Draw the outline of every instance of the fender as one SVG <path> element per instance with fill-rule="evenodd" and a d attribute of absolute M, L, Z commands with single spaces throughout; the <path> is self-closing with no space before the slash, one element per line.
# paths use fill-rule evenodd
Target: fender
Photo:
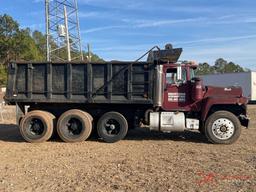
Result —
<path fill-rule="evenodd" d="M 240 98 L 232 97 L 207 97 L 202 101 L 201 112 L 201 120 L 204 121 L 205 121 L 212 106 L 217 105 L 239 105 L 237 106 L 246 105 L 248 103 L 248 99 L 244 97 L 238 97 Z"/>

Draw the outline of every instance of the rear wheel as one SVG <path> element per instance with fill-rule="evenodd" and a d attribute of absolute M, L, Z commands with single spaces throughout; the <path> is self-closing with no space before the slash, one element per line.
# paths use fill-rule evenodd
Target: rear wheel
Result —
<path fill-rule="evenodd" d="M 99 120 L 97 126 L 98 135 L 102 138 L 105 142 L 112 143 L 116 142 L 122 139 L 126 136 L 128 129 L 128 124 L 126 118 L 121 114 L 117 112 L 107 112 L 109 113 L 105 113 Z"/>
<path fill-rule="evenodd" d="M 238 140 L 239 137 L 241 133 L 241 125 L 239 120 L 235 115 L 230 112 L 226 111 L 220 111 L 213 113 L 207 120 L 205 125 L 205 129 L 204 131 L 206 136 L 210 142 L 217 144 L 231 144 Z"/>
<path fill-rule="evenodd" d="M 61 116 L 58 121 L 57 126 L 57 130 L 58 134 L 63 141 L 68 142 L 78 142 L 85 141 L 90 135 L 92 131 L 92 119 L 91 115 L 83 111 L 79 110 L 70 110 L 61 115 Z"/>
<path fill-rule="evenodd" d="M 22 119 L 20 123 L 20 132 L 24 139 L 29 142 L 33 143 L 37 143 L 44 142 L 48 140 L 49 140 L 52 135 L 54 126 L 54 120 L 55 118 L 51 113 L 43 111 L 32 111 L 28 113 L 22 118 Z"/>

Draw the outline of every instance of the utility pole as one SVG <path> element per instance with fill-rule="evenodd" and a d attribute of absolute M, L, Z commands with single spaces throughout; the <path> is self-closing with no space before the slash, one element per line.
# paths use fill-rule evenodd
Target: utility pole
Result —
<path fill-rule="evenodd" d="M 71 61 L 78 60 L 83 61 L 83 54 L 81 42 L 79 21 L 77 0 L 45 0 L 45 15 L 46 17 L 45 21 L 47 41 L 47 61 Z"/>
<path fill-rule="evenodd" d="M 67 48 L 68 60 L 69 61 L 71 61 L 71 53 L 70 46 L 69 31 L 68 23 L 67 10 L 65 5 L 64 7 L 64 12 L 65 26 L 66 43 Z"/>
<path fill-rule="evenodd" d="M 88 44 L 87 46 L 88 50 L 88 57 L 87 55 L 88 59 L 87 57 L 88 62 L 91 62 L 92 57 L 91 52 L 91 47 L 89 43 Z"/>
<path fill-rule="evenodd" d="M 48 62 L 52 61 L 51 60 L 50 55 L 50 41 L 49 37 L 50 39 L 49 32 L 49 14 L 48 16 L 49 12 L 49 0 L 45 0 L 45 15 L 46 13 L 45 17 L 46 21 L 45 19 L 46 25 L 46 39 L 47 43 L 46 41 L 47 50 L 46 57 Z"/>

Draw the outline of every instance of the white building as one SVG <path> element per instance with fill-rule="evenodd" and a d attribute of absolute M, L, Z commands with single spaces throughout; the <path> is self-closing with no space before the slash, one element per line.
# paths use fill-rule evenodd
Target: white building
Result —
<path fill-rule="evenodd" d="M 242 87 L 244 96 L 248 97 L 251 102 L 256 102 L 256 72 L 242 72 L 240 73 L 232 73 L 218 74 L 214 74 L 201 76 L 204 82 L 204 85 L 220 86 L 224 87 L 231 86 L 238 86 Z"/>

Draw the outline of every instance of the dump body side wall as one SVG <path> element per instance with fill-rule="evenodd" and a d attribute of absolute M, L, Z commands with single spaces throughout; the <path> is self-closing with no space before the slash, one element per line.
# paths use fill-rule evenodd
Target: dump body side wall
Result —
<path fill-rule="evenodd" d="M 144 62 L 136 63 L 132 64 L 128 62 L 109 62 L 105 63 L 13 63 L 9 65 L 7 93 L 5 98 L 8 102 L 13 104 L 18 102 L 29 103 L 103 103 L 108 104 L 112 103 L 143 104 L 153 104 L 154 71 L 155 65 Z"/>

